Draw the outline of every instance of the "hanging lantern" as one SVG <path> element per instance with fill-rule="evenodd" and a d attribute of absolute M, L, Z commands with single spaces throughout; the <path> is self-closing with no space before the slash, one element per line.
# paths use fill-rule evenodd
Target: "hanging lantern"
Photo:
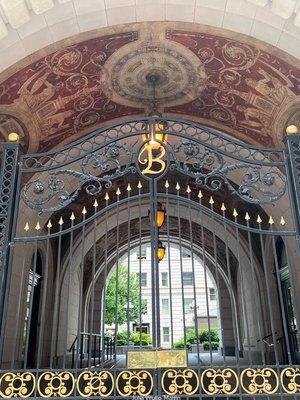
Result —
<path fill-rule="evenodd" d="M 165 220 L 165 214 L 166 216 L 165 209 L 164 210 L 161 203 L 157 203 L 156 221 L 156 224 L 159 229 L 163 224 Z"/>
<path fill-rule="evenodd" d="M 159 262 L 162 261 L 165 255 L 165 245 L 164 247 L 161 241 L 158 241 L 157 250 L 157 258 Z"/>
<path fill-rule="evenodd" d="M 143 141 L 150 140 L 165 142 L 167 139 L 167 135 L 164 130 L 167 130 L 168 126 L 167 122 L 162 120 L 160 121 L 150 122 L 150 121 L 143 124 L 142 129 L 146 130 L 150 133 L 143 134 L 142 137 Z"/>
<path fill-rule="evenodd" d="M 156 218 L 156 224 L 157 228 L 161 228 L 161 227 L 164 223 L 166 214 L 165 210 L 160 202 L 157 203 Z M 148 212 L 149 220 L 150 218 L 150 209 Z"/>

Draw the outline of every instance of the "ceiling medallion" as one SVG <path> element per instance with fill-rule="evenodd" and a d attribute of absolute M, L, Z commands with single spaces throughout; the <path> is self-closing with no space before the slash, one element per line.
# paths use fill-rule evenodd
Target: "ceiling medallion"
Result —
<path fill-rule="evenodd" d="M 192 100 L 198 97 L 205 87 L 207 76 L 204 66 L 196 55 L 184 46 L 161 39 L 154 41 L 145 41 L 137 43 L 132 43 L 123 47 L 117 51 L 109 58 L 105 64 L 106 71 L 110 71 L 108 79 L 108 86 L 113 100 L 123 105 L 138 107 L 142 105 L 148 110 L 153 98 L 152 86 L 149 82 L 149 76 L 155 75 L 159 83 L 156 88 L 156 98 L 158 107 L 167 105 L 171 106 L 183 104 Z"/>

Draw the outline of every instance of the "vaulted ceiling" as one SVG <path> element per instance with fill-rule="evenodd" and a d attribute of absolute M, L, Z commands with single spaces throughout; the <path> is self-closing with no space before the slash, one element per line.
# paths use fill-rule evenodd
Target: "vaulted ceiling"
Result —
<path fill-rule="evenodd" d="M 160 75 L 160 85 L 157 90 L 158 105 L 161 112 L 167 115 L 194 120 L 215 128 L 246 142 L 270 147 L 280 145 L 284 126 L 294 118 L 298 118 L 300 87 L 300 75 L 299 60 L 271 46 L 249 37 L 222 29 L 192 23 L 156 22 L 123 25 L 86 32 L 47 47 L 24 59 L 0 74 L 0 132 L 3 141 L 9 132 L 14 131 L 21 133 L 24 150 L 30 152 L 45 151 L 77 139 L 102 126 L 117 120 L 145 115 L 149 110 L 151 99 L 151 87 L 147 86 L 146 75 L 153 73 Z"/>

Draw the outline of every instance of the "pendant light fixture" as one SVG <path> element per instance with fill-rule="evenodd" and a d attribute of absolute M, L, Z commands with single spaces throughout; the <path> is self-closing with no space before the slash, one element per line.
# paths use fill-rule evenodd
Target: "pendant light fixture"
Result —
<path fill-rule="evenodd" d="M 162 243 L 159 239 L 157 246 L 157 253 L 156 251 L 157 258 L 159 262 L 162 261 L 165 255 L 165 249 L 166 251 L 165 245 L 164 247 Z"/>

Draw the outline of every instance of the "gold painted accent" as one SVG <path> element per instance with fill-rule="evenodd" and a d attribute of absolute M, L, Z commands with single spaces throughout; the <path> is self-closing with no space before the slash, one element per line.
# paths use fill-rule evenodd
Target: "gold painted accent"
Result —
<path fill-rule="evenodd" d="M 269 219 L 269 224 L 272 225 L 274 224 L 274 220 L 271 215 Z"/>
<path fill-rule="evenodd" d="M 199 190 L 198 194 L 198 198 L 201 198 L 199 199 L 203 198 L 203 195 L 201 190 Z"/>
<path fill-rule="evenodd" d="M 242 371 L 240 377 L 241 385 L 244 391 L 249 394 L 263 393 L 267 394 L 271 394 L 275 393 L 278 389 L 279 385 L 279 379 L 277 373 L 273 369 L 269 368 L 255 369 L 251 368 L 247 368 Z"/>
<path fill-rule="evenodd" d="M 96 208 L 98 207 L 98 202 L 96 198 L 93 204 L 93 207 Z"/>
<path fill-rule="evenodd" d="M 16 398 L 14 397 L 26 398 L 30 397 L 33 393 L 35 389 L 36 378 L 32 373 L 28 372 L 22 372 L 24 373 L 19 372 L 13 373 L 15 372 L 7 372 L 0 377 L 0 398 Z"/>
<path fill-rule="evenodd" d="M 189 185 L 188 184 L 186 191 L 187 193 L 191 193 L 191 190 Z"/>
<path fill-rule="evenodd" d="M 283 216 L 281 216 L 280 223 L 283 227 L 286 223 L 286 222 Z"/>
<path fill-rule="evenodd" d="M 131 187 L 130 183 L 128 183 L 127 187 L 127 191 L 130 192 L 132 190 Z"/>
<path fill-rule="evenodd" d="M 222 212 L 226 211 L 226 208 L 224 203 L 222 203 L 221 207 L 221 211 L 224 211 Z"/>
<path fill-rule="evenodd" d="M 215 370 L 215 369 L 210 368 L 203 371 L 200 378 L 201 382 L 201 387 L 204 392 L 210 395 L 213 395 L 221 393 L 229 395 L 235 393 L 238 389 L 239 384 L 238 377 L 235 371 L 229 368 Z"/>
<path fill-rule="evenodd" d="M 116 193 L 117 196 L 120 196 L 121 192 L 118 186 Z"/>
<path fill-rule="evenodd" d="M 35 227 L 35 228 L 37 231 L 41 229 L 41 227 L 39 221 L 38 221 Z"/>
<path fill-rule="evenodd" d="M 256 222 L 259 224 L 263 223 L 262 222 L 262 220 L 259 214 L 258 214 Z"/>
<path fill-rule="evenodd" d="M 138 158 L 139 163 L 147 167 L 141 170 L 142 174 L 147 175 L 147 174 L 154 175 L 158 175 L 164 172 L 166 168 L 166 162 L 162 159 L 165 155 L 166 151 L 164 147 L 159 143 L 154 140 L 150 140 L 150 141 L 144 144 L 140 151 Z M 160 167 L 158 170 L 152 169 L 154 164 L 158 164 Z M 146 153 L 146 157 L 143 158 L 144 153 Z M 159 152 L 159 154 L 155 153 Z"/>
<path fill-rule="evenodd" d="M 26 222 L 24 229 L 26 231 L 28 231 L 30 229 L 29 226 L 28 222 Z"/>
<path fill-rule="evenodd" d="M 237 210 L 234 208 L 233 215 L 235 218 L 238 216 Z"/>
<path fill-rule="evenodd" d="M 147 351 L 127 351 L 127 368 L 137 368 L 139 369 L 144 368 L 159 368 L 176 367 L 178 368 L 187 367 L 187 354 L 186 350 L 151 350 Z"/>
<path fill-rule="evenodd" d="M 48 371 L 41 374 L 38 380 L 37 385 L 38 392 L 40 396 L 45 398 L 50 397 L 69 397 L 73 393 L 75 386 L 75 378 L 71 372 L 65 371 L 59 372 L 61 371 Z"/>
<path fill-rule="evenodd" d="M 283 388 L 285 392 L 293 394 L 296 393 L 300 393 L 300 370 L 299 368 L 287 367 L 281 371 L 280 379 L 281 385 Z"/>
<path fill-rule="evenodd" d="M 289 125 L 286 129 L 286 133 L 289 135 L 296 134 L 298 133 L 298 129 L 296 125 Z"/>
<path fill-rule="evenodd" d="M 105 198 L 106 202 L 107 201 L 109 200 L 109 196 L 108 193 L 106 193 Z"/>
<path fill-rule="evenodd" d="M 17 142 L 21 139 L 20 138 L 19 134 L 13 132 L 9 134 L 8 137 L 8 141 L 11 142 Z"/>
<path fill-rule="evenodd" d="M 246 212 L 245 216 L 245 220 L 248 221 L 250 220 L 250 217 L 248 212 Z"/>
<path fill-rule="evenodd" d="M 48 229 L 51 229 L 52 225 L 51 220 L 49 220 L 47 226 Z"/>
<path fill-rule="evenodd" d="M 161 380 L 161 384 L 163 389 L 168 395 L 172 396 L 178 394 L 193 395 L 199 388 L 199 379 L 197 374 L 193 369 L 179 370 L 169 369 L 163 373 Z"/>
<path fill-rule="evenodd" d="M 59 225 L 63 225 L 64 222 L 62 217 L 60 217 L 59 222 L 58 221 Z"/>
<path fill-rule="evenodd" d="M 70 220 L 73 221 L 75 220 L 75 216 L 73 211 L 70 217 Z"/>
<path fill-rule="evenodd" d="M 210 197 L 209 204 L 213 205 L 214 203 L 213 197 L 211 195 Z"/>
<path fill-rule="evenodd" d="M 85 205 L 82 210 L 82 214 L 85 215 L 87 212 Z"/>
<path fill-rule="evenodd" d="M 108 371 L 84 371 L 78 376 L 76 384 L 77 390 L 82 397 L 98 396 L 99 397 L 108 397 L 112 392 L 114 388 L 114 379 L 112 374 Z"/>
<path fill-rule="evenodd" d="M 139 181 L 137 186 L 139 190 L 140 189 L 142 188 L 142 186 L 141 181 Z"/>
<path fill-rule="evenodd" d="M 169 186 L 169 183 L 167 179 L 165 183 L 165 188 L 169 188 L 170 184 Z"/>
<path fill-rule="evenodd" d="M 177 191 L 180 190 L 180 186 L 178 182 L 177 183 L 175 188 Z"/>
<path fill-rule="evenodd" d="M 143 370 L 138 371 L 123 371 L 118 374 L 116 381 L 116 386 L 117 390 L 121 396 L 125 397 L 133 395 L 148 396 L 151 392 L 153 388 L 153 380 L 152 376 L 149 371 Z"/>

